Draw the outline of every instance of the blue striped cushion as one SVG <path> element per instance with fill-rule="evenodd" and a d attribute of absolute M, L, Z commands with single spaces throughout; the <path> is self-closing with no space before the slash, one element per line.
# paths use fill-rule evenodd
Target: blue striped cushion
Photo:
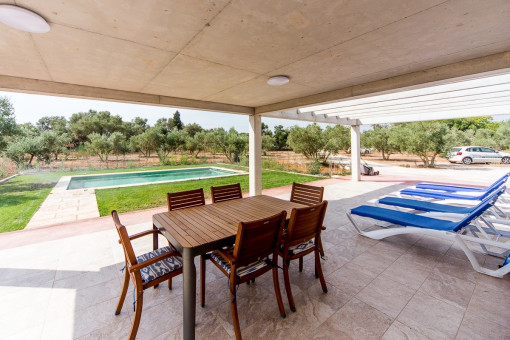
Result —
<path fill-rule="evenodd" d="M 312 239 L 310 240 L 297 245 L 291 246 L 289 248 L 289 254 L 292 255 L 296 255 L 314 247 L 315 243 L 314 239 Z"/>
<path fill-rule="evenodd" d="M 268 265 L 267 261 L 270 259 L 266 258 L 255 262 L 248 265 L 237 268 L 236 272 L 237 276 L 242 277 L 249 274 L 254 272 Z M 211 252 L 211 259 L 218 263 L 230 276 L 231 270 L 231 266 L 220 254 L 216 252 Z"/>
<path fill-rule="evenodd" d="M 177 270 L 182 267 L 183 263 L 181 257 L 171 256 L 173 257 L 166 258 L 140 270 L 142 279 L 145 283 L 149 282 L 158 278 L 173 271 Z M 167 246 L 136 257 L 139 264 L 140 263 L 146 261 L 157 256 L 175 250 L 168 246 Z"/>

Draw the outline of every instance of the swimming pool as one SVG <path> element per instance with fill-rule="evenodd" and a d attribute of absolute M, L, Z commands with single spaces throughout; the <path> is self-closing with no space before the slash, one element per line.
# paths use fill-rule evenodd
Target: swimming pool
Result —
<path fill-rule="evenodd" d="M 106 174 L 102 175 L 80 176 L 71 177 L 66 190 L 92 188 L 117 187 L 124 186 L 177 181 L 214 177 L 220 177 L 240 174 L 240 172 L 236 171 L 213 167 L 207 167 L 203 168 L 193 168 L 165 170 Z"/>

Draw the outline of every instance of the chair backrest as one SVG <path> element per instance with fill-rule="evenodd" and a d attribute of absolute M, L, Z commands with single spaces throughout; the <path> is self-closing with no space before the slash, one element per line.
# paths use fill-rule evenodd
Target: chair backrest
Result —
<path fill-rule="evenodd" d="M 167 193 L 168 210 L 171 211 L 186 208 L 197 206 L 205 205 L 204 193 L 202 188 L 198 189 L 172 193 Z"/>
<path fill-rule="evenodd" d="M 300 208 L 294 208 L 292 211 L 287 229 L 287 235 L 285 241 L 285 246 L 292 246 L 309 240 L 319 235 L 321 231 L 321 229 L 328 203 L 326 200 L 322 202 L 312 206 Z"/>
<path fill-rule="evenodd" d="M 462 219 L 457 224 L 453 229 L 453 231 L 457 231 L 464 227 L 468 225 L 474 220 L 479 217 L 488 209 L 493 206 L 501 194 L 507 189 L 504 185 L 497 191 L 491 195 L 490 194 L 490 198 L 485 200 L 480 204 L 469 214 Z"/>
<path fill-rule="evenodd" d="M 293 202 L 311 206 L 319 203 L 323 201 L 323 196 L 324 188 L 322 187 L 313 186 L 296 183 L 294 182 L 292 186 L 290 201 Z"/>
<path fill-rule="evenodd" d="M 286 211 L 282 211 L 281 213 L 259 220 L 248 222 L 240 222 L 238 228 L 233 255 L 236 260 L 236 266 L 240 266 L 247 265 L 273 254 L 273 261 L 277 261 L 277 253 L 286 219 Z"/>
<path fill-rule="evenodd" d="M 510 173 L 507 173 L 504 175 L 487 188 L 487 191 L 489 191 L 493 189 L 494 188 L 498 188 L 502 185 L 506 183 L 510 175 Z"/>
<path fill-rule="evenodd" d="M 215 203 L 234 199 L 238 199 L 242 198 L 242 193 L 240 183 L 236 183 L 236 184 L 212 187 L 211 188 L 211 192 L 212 202 Z"/>
<path fill-rule="evenodd" d="M 131 266 L 137 264 L 136 256 L 135 254 L 125 226 L 121 223 L 116 210 L 112 210 L 111 214 L 116 228 L 119 235 L 120 241 L 123 247 L 125 256 L 127 263 Z"/>

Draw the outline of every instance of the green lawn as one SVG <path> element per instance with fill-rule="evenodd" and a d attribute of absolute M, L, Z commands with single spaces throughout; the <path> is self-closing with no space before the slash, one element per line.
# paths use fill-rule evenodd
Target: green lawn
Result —
<path fill-rule="evenodd" d="M 210 187 L 215 186 L 231 184 L 240 182 L 243 193 L 249 191 L 248 179 L 248 175 L 240 175 L 235 176 L 178 182 L 149 185 L 119 188 L 113 189 L 96 189 L 96 197 L 98 204 L 100 216 L 108 215 L 114 209 L 121 213 L 136 210 L 152 208 L 166 205 L 166 193 L 202 188 L 207 199 L 210 195 Z M 293 184 L 291 182 L 306 183 L 317 179 L 311 176 L 273 171 L 263 171 L 262 176 L 263 189 L 283 186 Z"/>
<path fill-rule="evenodd" d="M 24 229 L 27 224 L 62 175 L 63 176 L 147 170 L 168 169 L 168 166 L 157 166 L 140 169 L 120 169 L 85 171 L 43 173 L 17 176 L 0 186 L 0 233 L 4 232 Z M 248 191 L 248 175 L 189 181 L 121 188 L 96 190 L 96 195 L 101 216 L 108 215 L 112 209 L 124 212 L 166 205 L 166 193 L 184 190 L 188 190 L 203 187 L 207 198 L 210 186 L 224 185 L 240 182 L 244 193 Z M 303 175 L 286 173 L 274 171 L 263 171 L 263 189 L 288 185 L 295 181 L 301 183 L 312 181 L 314 177 Z M 170 168 L 203 166 L 203 165 L 192 165 L 174 166 Z M 235 166 L 224 166 L 230 168 L 240 168 Z"/>
<path fill-rule="evenodd" d="M 24 229 L 32 216 L 48 195 L 54 186 L 62 175 L 61 173 L 44 173 L 46 174 L 28 175 L 24 175 L 16 177 L 1 185 L 0 186 L 0 232 L 4 232 Z"/>

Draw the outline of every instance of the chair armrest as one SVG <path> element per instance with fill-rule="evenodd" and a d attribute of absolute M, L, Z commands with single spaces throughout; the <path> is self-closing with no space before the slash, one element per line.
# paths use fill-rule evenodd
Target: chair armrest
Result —
<path fill-rule="evenodd" d="M 156 233 L 161 234 L 160 230 L 152 229 L 151 230 L 147 230 L 139 233 L 134 234 L 130 236 L 129 237 L 130 240 L 137 239 L 137 238 L 152 234 Z"/>
<path fill-rule="evenodd" d="M 173 257 L 176 256 L 181 257 L 181 254 L 175 251 L 172 251 L 165 253 L 157 256 L 148 260 L 141 262 L 133 266 L 129 267 L 128 268 L 130 272 L 138 271 L 153 264 L 162 260 L 169 257 Z"/>
<path fill-rule="evenodd" d="M 221 250 L 216 250 L 215 252 L 219 254 L 221 256 L 228 262 L 232 265 L 234 264 L 236 260 L 231 254 L 224 252 Z"/>
<path fill-rule="evenodd" d="M 153 230 L 148 230 L 138 233 L 128 236 L 129 240 L 133 240 L 144 236 L 149 235 L 156 233 L 163 235 L 162 234 L 159 230 L 151 229 Z M 118 240 L 118 243 L 121 244 L 121 240 Z"/>

